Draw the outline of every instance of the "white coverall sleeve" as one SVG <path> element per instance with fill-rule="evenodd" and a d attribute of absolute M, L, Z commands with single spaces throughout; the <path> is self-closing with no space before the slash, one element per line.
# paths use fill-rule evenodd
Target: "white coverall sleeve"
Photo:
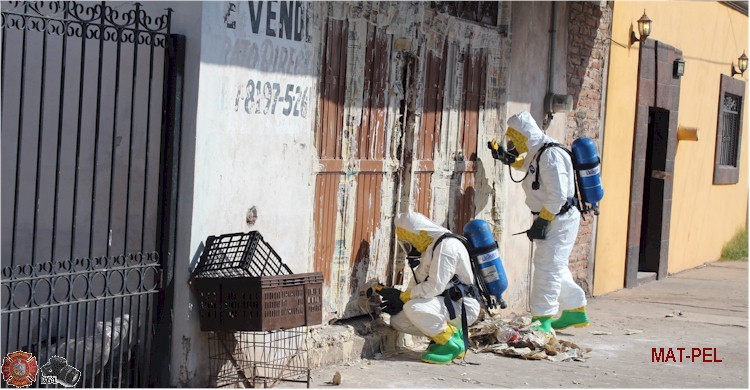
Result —
<path fill-rule="evenodd" d="M 541 188 L 544 192 L 543 201 L 543 207 L 548 211 L 554 214 L 559 213 L 563 205 L 567 202 L 570 179 L 570 174 L 567 170 L 563 155 L 565 152 L 556 148 L 550 148 L 540 156 L 539 166 L 540 174 Z"/>
<path fill-rule="evenodd" d="M 450 250 L 445 250 L 444 242 L 441 242 L 439 247 L 433 251 L 433 258 L 431 263 L 427 280 L 415 286 L 411 289 L 411 298 L 431 298 L 442 294 L 445 290 L 456 271 L 457 257 L 455 252 Z"/>

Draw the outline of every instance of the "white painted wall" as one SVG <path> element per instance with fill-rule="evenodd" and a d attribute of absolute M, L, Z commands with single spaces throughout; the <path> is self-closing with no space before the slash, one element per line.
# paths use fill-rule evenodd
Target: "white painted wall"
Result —
<path fill-rule="evenodd" d="M 307 272 L 309 263 L 310 219 L 314 188 L 313 161 L 314 152 L 313 127 L 317 92 L 316 55 L 311 38 L 309 43 L 304 30 L 304 17 L 299 20 L 302 30 L 301 41 L 279 37 L 280 2 L 204 2 L 201 60 L 200 94 L 198 105 L 195 162 L 195 201 L 192 225 L 191 248 L 197 248 L 207 236 L 251 230 L 258 230 L 295 273 Z M 254 205 L 259 213 L 255 226 L 247 227 L 245 220 L 246 211 Z M 253 4 L 258 18 L 254 27 L 249 4 Z M 226 27 L 228 23 L 234 23 L 235 28 Z"/>
<path fill-rule="evenodd" d="M 182 386 L 207 386 L 209 366 L 206 333 L 200 332 L 197 302 L 187 287 L 190 273 L 197 263 L 206 238 L 211 235 L 258 230 L 295 274 L 311 271 L 312 204 L 314 189 L 314 120 L 316 109 L 319 31 L 301 29 L 301 38 L 279 36 L 281 5 L 276 1 L 269 16 L 267 3 L 252 2 L 257 20 L 257 34 L 253 28 L 249 2 L 210 2 L 168 2 L 161 4 L 175 9 L 173 31 L 187 36 L 187 45 L 183 109 L 177 243 L 174 283 L 175 299 L 173 313 L 171 373 L 170 384 Z M 253 105 L 248 96 L 257 102 L 259 94 L 248 87 L 250 79 L 262 89 L 268 84 L 275 102 L 263 98 L 261 106 Z M 252 228 L 245 223 L 246 212 L 251 206 L 256 206 L 258 217 Z M 285 98 L 288 85 L 291 104 Z"/>

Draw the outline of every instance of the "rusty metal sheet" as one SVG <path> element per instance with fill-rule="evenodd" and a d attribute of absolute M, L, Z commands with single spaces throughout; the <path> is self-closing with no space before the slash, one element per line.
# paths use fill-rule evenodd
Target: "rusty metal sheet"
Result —
<path fill-rule="evenodd" d="M 464 71 L 463 94 L 464 98 L 462 104 L 462 127 L 459 140 L 464 157 L 465 161 L 477 161 L 477 141 L 479 125 L 479 112 L 484 94 L 486 75 L 486 61 L 483 50 L 478 50 L 472 51 L 470 47 L 467 51 Z"/>
<path fill-rule="evenodd" d="M 442 57 L 434 56 L 431 51 L 427 55 L 424 73 L 424 96 L 422 118 L 418 135 L 415 167 L 414 172 L 414 191 L 412 197 L 412 202 L 415 211 L 422 213 L 427 217 L 431 217 L 431 210 L 432 192 L 431 188 L 436 146 L 440 141 L 440 132 L 442 124 L 442 118 L 446 68 L 447 62 L 447 44 Z"/>
<path fill-rule="evenodd" d="M 474 217 L 475 209 L 475 190 L 474 186 L 476 169 L 480 109 L 482 108 L 486 79 L 486 57 L 483 50 L 472 50 L 469 46 L 464 64 L 463 97 L 461 108 L 462 127 L 459 136 L 459 149 L 462 153 L 463 164 L 457 164 L 455 175 L 459 175 L 459 186 L 454 194 L 453 223 L 451 228 L 456 231 L 462 231 L 464 225 Z"/>
<path fill-rule="evenodd" d="M 386 29 L 368 26 L 366 50 L 366 66 L 364 70 L 364 92 L 362 108 L 362 121 L 358 129 L 357 150 L 356 155 L 358 159 L 383 159 L 385 155 L 386 138 L 387 86 L 390 58 L 389 43 L 391 36 L 386 34 Z"/>
<path fill-rule="evenodd" d="M 322 71 L 320 107 L 321 121 L 320 130 L 316 138 L 316 144 L 320 158 L 335 159 L 341 159 L 341 154 L 343 127 L 343 116 L 345 92 L 347 45 L 347 22 L 328 19 L 328 27 L 325 31 L 325 47 Z"/>
<path fill-rule="evenodd" d="M 326 285 L 330 285 L 333 258 L 335 249 L 339 184 L 343 175 L 342 144 L 345 82 L 346 78 L 347 36 L 347 26 L 346 21 L 329 20 L 325 35 L 325 48 L 323 61 L 320 102 L 319 107 L 321 118 L 319 130 L 316 137 L 316 144 L 322 170 L 316 176 L 314 224 L 315 233 L 314 246 L 314 270 L 323 273 Z"/>
<path fill-rule="evenodd" d="M 326 285 L 330 285 L 331 277 L 331 267 L 334 251 L 336 228 L 337 202 L 340 179 L 344 175 L 340 173 L 319 173 L 316 178 L 316 187 L 314 220 L 315 222 L 314 270 L 323 274 Z"/>
<path fill-rule="evenodd" d="M 431 216 L 431 210 L 430 206 L 431 200 L 431 185 L 432 171 L 428 171 L 426 172 L 415 172 L 414 177 L 415 182 L 414 191 L 414 210 L 430 218 Z"/>
<path fill-rule="evenodd" d="M 474 218 L 475 206 L 475 191 L 474 187 L 475 171 L 467 171 L 463 172 L 457 172 L 456 175 L 461 175 L 460 187 L 460 191 L 455 194 L 455 203 L 453 225 L 450 229 L 459 233 L 463 232 L 463 228 L 470 220 Z"/>
<path fill-rule="evenodd" d="M 385 173 L 379 172 L 368 172 L 357 174 L 357 185 L 356 208 L 352 243 L 351 272 L 349 280 L 349 294 L 357 294 L 361 283 L 365 282 L 367 275 L 372 273 L 369 268 L 376 265 L 371 261 L 376 259 L 371 252 L 371 248 L 374 244 L 373 239 L 376 232 L 380 227 L 382 198 L 381 191 Z"/>
<path fill-rule="evenodd" d="M 433 160 L 435 152 L 435 145 L 440 139 L 440 132 L 442 121 L 443 102 L 445 83 L 445 75 L 447 56 L 447 44 L 445 52 L 442 58 L 435 56 L 430 52 L 427 57 L 424 74 L 424 98 L 422 118 L 417 146 L 417 158 L 420 160 Z"/>

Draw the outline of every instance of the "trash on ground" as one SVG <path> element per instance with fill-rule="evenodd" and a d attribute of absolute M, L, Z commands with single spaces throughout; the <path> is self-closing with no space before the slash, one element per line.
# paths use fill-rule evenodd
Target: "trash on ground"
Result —
<path fill-rule="evenodd" d="M 643 333 L 643 330 L 637 329 L 626 329 L 625 335 L 630 335 Z"/>
<path fill-rule="evenodd" d="M 582 348 L 575 344 L 565 340 L 557 339 L 554 333 L 547 333 L 531 329 L 534 324 L 528 316 L 519 316 L 509 321 L 501 319 L 497 316 L 487 317 L 483 320 L 478 322 L 469 328 L 471 349 L 476 353 L 485 352 L 491 352 L 499 355 L 529 360 L 574 361 L 585 361 L 585 353 L 591 352 L 591 348 Z"/>
<path fill-rule="evenodd" d="M 331 384 L 336 386 L 341 385 L 342 376 L 341 376 L 340 372 L 337 371 L 334 375 L 332 379 Z"/>
<path fill-rule="evenodd" d="M 593 335 L 609 335 L 613 334 L 611 332 L 603 331 L 591 331 L 590 333 Z"/>

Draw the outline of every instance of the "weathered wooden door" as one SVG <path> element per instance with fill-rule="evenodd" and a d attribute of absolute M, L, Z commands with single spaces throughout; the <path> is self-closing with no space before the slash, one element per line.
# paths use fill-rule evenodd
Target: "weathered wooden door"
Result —
<path fill-rule="evenodd" d="M 435 157 L 437 146 L 440 142 L 442 121 L 447 55 L 447 51 L 444 50 L 443 55 L 439 56 L 430 51 L 426 55 L 425 67 L 423 72 L 424 82 L 424 96 L 422 118 L 416 140 L 416 160 L 414 164 L 414 191 L 412 200 L 413 210 L 430 217 L 431 213 L 432 189 L 431 191 L 432 177 L 435 171 Z"/>
<path fill-rule="evenodd" d="M 486 76 L 486 60 L 483 50 L 462 49 L 454 46 L 450 57 L 447 41 L 441 57 L 430 51 L 425 56 L 425 65 L 422 73 L 424 89 L 421 120 L 415 142 L 415 161 L 413 171 L 414 188 L 410 203 L 412 209 L 442 223 L 443 219 L 434 213 L 434 194 L 448 199 L 448 209 L 438 207 L 437 213 L 447 215 L 447 227 L 457 233 L 462 233 L 463 226 L 475 216 L 474 182 L 477 170 L 477 153 L 480 118 L 480 111 L 484 103 Z M 435 185 L 436 164 L 440 164 L 440 169 L 447 170 L 450 177 L 448 186 Z M 458 121 L 444 123 L 443 112 L 457 101 Z M 448 66 L 451 60 L 457 61 L 451 70 Z"/>
<path fill-rule="evenodd" d="M 463 57 L 463 76 L 461 104 L 457 152 L 454 157 L 455 162 L 451 188 L 452 206 L 452 215 L 448 228 L 457 233 L 461 234 L 465 224 L 474 218 L 475 208 L 475 179 L 477 171 L 477 152 L 480 117 L 480 110 L 484 104 L 486 76 L 486 59 L 483 50 L 473 50 L 469 47 Z"/>
<path fill-rule="evenodd" d="M 387 130 L 390 50 L 391 35 L 387 34 L 385 28 L 379 28 L 364 22 L 352 22 L 329 19 L 324 39 L 323 71 L 320 107 L 321 119 L 316 141 L 321 166 L 316 178 L 315 247 L 314 268 L 324 274 L 327 289 L 324 298 L 328 316 L 343 317 L 362 314 L 356 302 L 359 293 L 369 279 L 384 277 L 390 239 L 390 225 L 387 232 L 380 232 L 393 204 L 383 202 L 384 194 L 392 191 L 393 169 L 387 161 L 389 134 Z"/>
<path fill-rule="evenodd" d="M 320 100 L 320 123 L 316 138 L 316 144 L 320 166 L 320 170 L 316 176 L 315 212 L 314 219 L 315 238 L 314 269 L 323 273 L 325 284 L 330 288 L 333 276 L 334 249 L 337 243 L 337 226 L 341 225 L 342 214 L 337 212 L 342 202 L 340 186 L 344 175 L 344 166 L 342 150 L 344 104 L 345 96 L 348 22 L 328 19 L 324 35 L 325 50 L 323 55 Z"/>
<path fill-rule="evenodd" d="M 352 146 L 353 155 L 352 161 L 357 173 L 355 214 L 350 265 L 349 294 L 356 295 L 368 277 L 375 277 L 381 274 L 377 269 L 379 261 L 387 259 L 388 253 L 379 256 L 381 245 L 373 245 L 375 239 L 390 241 L 390 237 L 376 237 L 381 227 L 383 209 L 393 205 L 383 204 L 383 191 L 387 190 L 385 181 L 390 179 L 386 165 L 386 147 L 387 97 L 390 55 L 390 35 L 386 34 L 386 29 L 366 25 L 360 30 L 366 30 L 365 66 L 361 110 L 355 105 L 351 108 L 361 114 L 355 142 Z"/>

